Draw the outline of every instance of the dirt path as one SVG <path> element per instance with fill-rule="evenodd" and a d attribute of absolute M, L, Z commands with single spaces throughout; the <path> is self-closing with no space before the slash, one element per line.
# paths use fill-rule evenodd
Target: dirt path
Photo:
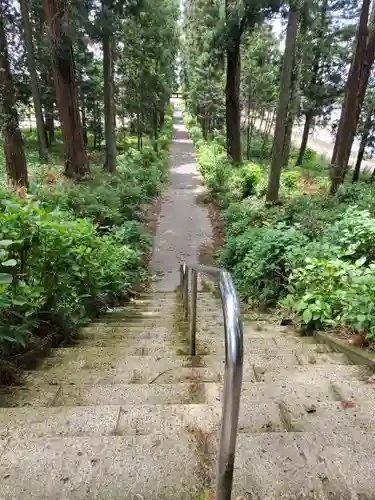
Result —
<path fill-rule="evenodd" d="M 212 231 L 207 208 L 198 204 L 199 197 L 205 192 L 201 182 L 201 177 L 197 169 L 194 146 L 183 123 L 180 110 L 179 101 L 175 101 L 174 132 L 170 158 L 170 170 L 168 186 L 163 196 L 159 225 L 154 242 L 153 253 L 150 266 L 152 271 L 158 278 L 153 287 L 159 291 L 170 291 L 176 289 L 179 283 L 179 265 L 183 262 L 191 263 L 198 262 L 200 253 L 208 246 L 212 246 Z"/>

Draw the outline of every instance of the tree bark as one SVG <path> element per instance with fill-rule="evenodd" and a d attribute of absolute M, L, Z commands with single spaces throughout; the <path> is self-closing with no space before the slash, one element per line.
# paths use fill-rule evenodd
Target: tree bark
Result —
<path fill-rule="evenodd" d="M 296 47 L 293 59 L 293 65 L 290 92 L 290 97 L 286 122 L 282 158 L 282 166 L 288 166 L 290 150 L 291 150 L 292 139 L 292 135 L 295 119 L 299 111 L 300 105 L 300 93 L 299 89 L 300 85 L 301 68 L 303 51 L 302 45 L 307 31 L 307 25 L 305 21 L 305 17 L 301 12 L 300 19 L 300 26 L 299 41 L 296 40 Z M 304 6 L 306 9 L 306 2 Z"/>
<path fill-rule="evenodd" d="M 292 135 L 295 119 L 299 109 L 300 99 L 298 87 L 299 83 L 299 77 L 295 76 L 295 81 L 292 81 L 292 86 L 290 96 L 290 103 L 286 121 L 284 141 L 282 152 L 282 166 L 288 166 L 290 150 L 291 150 Z M 296 71 L 300 71 L 296 67 Z"/>
<path fill-rule="evenodd" d="M 363 159 L 368 140 L 369 136 L 369 131 L 367 128 L 362 135 L 361 140 L 360 146 L 357 157 L 355 168 L 353 173 L 352 182 L 354 183 L 358 181 L 359 180 L 361 164 Z"/>
<path fill-rule="evenodd" d="M 32 29 L 29 17 L 29 12 L 27 2 L 27 0 L 20 0 L 20 4 L 23 24 L 24 36 L 25 44 L 26 48 L 31 87 L 32 92 L 37 129 L 39 149 L 39 155 L 40 161 L 45 162 L 48 158 L 48 151 L 44 125 L 43 114 L 42 108 L 35 60 L 33 46 L 32 33 Z"/>
<path fill-rule="evenodd" d="M 5 166 L 9 184 L 14 187 L 28 186 L 28 174 L 21 133 L 19 127 L 18 116 L 15 99 L 15 94 L 12 77 L 10 70 L 7 41 L 5 30 L 5 8 L 2 3 L 0 6 L 0 117 L 1 129 L 4 141 Z"/>
<path fill-rule="evenodd" d="M 45 133 L 48 146 L 51 146 L 55 141 L 55 131 L 54 114 L 53 79 L 51 72 L 47 69 L 44 75 L 44 83 L 47 90 L 44 97 L 45 119 Z"/>
<path fill-rule="evenodd" d="M 226 111 L 225 115 L 226 123 L 226 132 L 227 152 L 234 163 L 241 163 L 242 159 L 241 136 L 241 119 L 240 98 L 241 54 L 240 50 L 241 42 L 241 38 L 246 25 L 246 15 L 244 15 L 241 20 L 238 26 L 234 26 L 230 29 L 228 34 L 227 49 L 226 88 Z M 230 23 L 229 17 L 231 16 L 230 0 L 225 0 L 225 11 L 226 21 L 229 27 Z"/>
<path fill-rule="evenodd" d="M 236 38 L 230 45 L 227 50 L 227 65 L 226 88 L 226 123 L 227 145 L 227 150 L 234 163 L 239 163 L 242 161 L 241 138 L 240 115 L 240 102 L 239 98 L 240 94 L 240 71 L 241 67 L 240 48 L 240 38 Z"/>
<path fill-rule="evenodd" d="M 81 108 L 82 122 L 83 129 L 84 141 L 85 146 L 87 146 L 88 142 L 88 138 L 87 121 L 85 106 L 84 99 L 82 98 Z"/>
<path fill-rule="evenodd" d="M 306 150 L 308 141 L 309 134 L 313 119 L 313 111 L 311 110 L 306 113 L 305 114 L 305 121 L 303 133 L 300 147 L 299 154 L 297 159 L 296 166 L 300 166 L 303 163 Z"/>
<path fill-rule="evenodd" d="M 310 129 L 314 118 L 314 110 L 316 103 L 317 88 L 321 62 L 322 52 L 322 46 L 320 42 L 324 41 L 327 23 L 328 0 L 323 0 L 321 9 L 320 24 L 316 34 L 318 40 L 319 40 L 315 47 L 312 68 L 312 75 L 307 94 L 310 102 L 310 105 L 305 113 L 305 122 L 303 134 L 296 166 L 298 166 L 302 164 L 304 160 L 304 156 L 306 151 Z"/>
<path fill-rule="evenodd" d="M 250 157 L 251 138 L 250 133 L 250 123 L 251 103 L 251 96 L 250 92 L 248 96 L 247 107 L 247 129 L 246 133 L 247 135 L 247 139 L 246 154 L 248 161 Z"/>
<path fill-rule="evenodd" d="M 111 29 L 108 17 L 111 2 L 107 5 L 106 0 L 103 0 L 102 5 L 104 22 L 103 31 L 103 62 L 104 84 L 104 108 L 106 156 L 105 158 L 104 169 L 112 173 L 116 171 L 116 159 L 117 155 L 116 140 L 116 115 L 114 89 L 114 71 L 115 45 L 115 39 Z"/>
<path fill-rule="evenodd" d="M 157 153 L 158 149 L 158 115 L 157 110 L 155 107 L 152 113 L 152 121 L 153 135 L 154 145 L 154 149 Z"/>
<path fill-rule="evenodd" d="M 290 96 L 290 90 L 292 81 L 293 63 L 295 53 L 298 28 L 298 22 L 300 11 L 299 4 L 296 2 L 290 6 L 288 21 L 286 40 L 286 44 L 284 53 L 283 66 L 281 78 L 279 99 L 277 112 L 271 163 L 268 185 L 268 189 L 266 199 L 271 202 L 278 202 L 283 149 L 285 137 L 286 122 Z"/>
<path fill-rule="evenodd" d="M 359 23 L 356 36 L 356 46 L 354 56 L 347 81 L 345 94 L 331 163 L 331 185 L 330 190 L 331 194 L 335 194 L 339 186 L 343 181 L 355 135 L 359 115 L 363 102 L 358 101 L 360 87 L 362 92 L 364 87 L 360 84 L 361 74 L 364 68 L 364 59 L 370 59 L 366 46 L 368 41 L 368 20 L 370 0 L 363 0 Z M 375 31 L 371 27 L 371 35 Z M 374 52 L 375 48 L 371 45 L 370 47 Z M 372 44 L 372 35 L 369 40 Z M 365 86 L 367 88 L 368 77 Z M 375 13 L 375 6 L 372 12 Z"/>
<path fill-rule="evenodd" d="M 61 0 L 44 0 L 44 10 L 49 33 L 49 37 L 52 45 L 51 56 L 52 68 L 56 91 L 57 104 L 59 113 L 66 158 L 65 165 L 65 175 L 76 180 L 82 180 L 88 177 L 90 174 L 87 155 L 85 150 L 83 129 L 79 110 L 72 46 L 72 44 L 66 32 L 66 25 L 67 15 L 65 9 L 65 2 Z"/>

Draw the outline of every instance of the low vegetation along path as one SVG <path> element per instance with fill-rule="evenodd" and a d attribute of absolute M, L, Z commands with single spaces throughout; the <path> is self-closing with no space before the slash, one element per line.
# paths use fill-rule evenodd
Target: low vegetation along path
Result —
<path fill-rule="evenodd" d="M 36 369 L 25 374 L 25 384 L 6 397 L 0 413 L 0 500 L 38 499 L 167 500 L 213 498 L 223 385 L 224 338 L 220 302 L 208 292 L 199 292 L 198 356 L 187 356 L 187 333 L 175 287 L 178 277 L 177 269 L 180 259 L 197 259 L 199 248 L 210 235 L 207 213 L 194 203 L 199 182 L 190 143 L 177 115 L 171 161 L 171 176 L 162 211 L 159 232 L 156 239 L 153 264 L 162 278 L 157 284 L 160 290 L 140 297 L 125 307 L 110 311 L 105 317 L 82 330 L 77 346 L 58 349 Z M 233 498 L 264 500 L 296 499 L 375 499 L 375 436 L 374 387 L 366 382 L 370 375 L 366 368 L 349 364 L 346 358 L 313 341 L 266 321 L 252 321 L 244 317 L 244 378 L 235 471 Z"/>

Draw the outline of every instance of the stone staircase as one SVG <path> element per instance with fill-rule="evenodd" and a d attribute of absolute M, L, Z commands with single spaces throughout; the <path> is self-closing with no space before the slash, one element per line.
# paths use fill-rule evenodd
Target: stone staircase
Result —
<path fill-rule="evenodd" d="M 213 498 L 220 423 L 224 357 L 224 337 L 220 302 L 207 292 L 200 292 L 198 299 L 198 340 L 196 357 L 188 356 L 187 325 L 182 321 L 180 301 L 175 293 L 157 293 L 142 297 L 125 307 L 111 311 L 103 318 L 83 329 L 75 346 L 57 349 L 38 368 L 25 374 L 25 384 L 4 398 L 0 414 L 0 500 L 88 499 L 107 500 L 201 500 Z M 270 323 L 244 320 L 244 375 L 235 470 L 233 498 L 260 500 L 325 499 L 366 500 L 375 499 L 375 413 L 374 386 L 365 383 L 371 374 L 363 367 L 351 365 L 345 357 L 308 338 L 301 338 Z"/>

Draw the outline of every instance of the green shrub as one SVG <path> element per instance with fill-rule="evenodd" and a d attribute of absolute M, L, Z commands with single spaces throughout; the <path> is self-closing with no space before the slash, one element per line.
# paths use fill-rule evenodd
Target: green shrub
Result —
<path fill-rule="evenodd" d="M 84 299 L 89 296 L 95 297 L 101 294 L 117 294 L 129 291 L 139 277 L 140 254 L 129 247 L 121 244 L 112 236 L 101 237 L 97 234 L 95 226 L 88 220 L 74 218 L 63 212 L 43 209 L 36 203 L 11 199 L 2 201 L 0 208 L 0 230 L 2 265 L 0 296 L 0 340 L 26 345 L 27 338 L 35 324 L 35 314 L 41 311 L 58 311 L 77 319 L 86 313 L 82 309 Z"/>
<path fill-rule="evenodd" d="M 224 148 L 215 141 L 210 142 L 202 142 L 197 149 L 197 156 L 199 167 L 202 173 L 208 188 L 212 190 L 215 193 L 224 193 L 226 192 L 231 173 L 231 168 Z"/>
<path fill-rule="evenodd" d="M 375 336 L 375 265 L 364 267 L 365 261 L 364 257 L 353 264 L 339 259 L 325 259 L 321 260 L 306 258 L 305 266 L 294 270 L 290 278 L 289 294 L 282 303 L 300 315 L 303 323 L 312 328 L 333 327 L 339 327 L 344 324 L 358 332 L 370 332 L 370 335 Z"/>
<path fill-rule="evenodd" d="M 171 140 L 172 128 L 171 116 L 167 116 L 158 141 L 158 149 L 146 145 L 141 152 L 129 146 L 127 152 L 118 156 L 117 172 L 113 174 L 106 173 L 99 167 L 92 167 L 92 178 L 84 183 L 75 183 L 64 178 L 57 167 L 48 165 L 31 172 L 31 194 L 21 201 L 16 194 L 7 192 L 6 188 L 1 187 L 0 222 L 0 352 L 9 355 L 31 345 L 38 330 L 41 315 L 45 317 L 60 314 L 74 324 L 79 323 L 98 311 L 92 304 L 107 297 L 118 297 L 131 292 L 139 281 L 145 278 L 144 255 L 150 247 L 151 239 L 141 223 L 145 204 L 158 193 L 166 176 L 167 148 Z"/>
<path fill-rule="evenodd" d="M 288 227 L 280 223 L 274 226 L 267 226 L 263 228 L 250 228 L 238 237 L 230 236 L 226 248 L 221 254 L 221 264 L 231 270 L 242 296 L 253 303 L 275 304 L 280 297 L 285 293 L 289 274 L 289 261 L 290 255 L 296 248 L 305 246 L 309 240 L 298 229 Z"/>
<path fill-rule="evenodd" d="M 237 167 L 232 167 L 229 182 L 228 189 L 233 198 L 241 200 L 256 193 L 256 189 L 263 180 L 264 176 L 262 167 L 257 164 L 251 163 L 239 168 Z"/>
<path fill-rule="evenodd" d="M 245 199 L 240 202 L 231 203 L 227 209 L 223 213 L 226 229 L 229 234 L 238 235 L 244 232 L 250 227 L 262 227 L 270 224 L 282 219 L 283 210 L 282 207 L 271 206 L 267 206 L 265 200 L 254 196 Z"/>
<path fill-rule="evenodd" d="M 326 227 L 337 219 L 342 212 L 342 207 L 336 198 L 325 194 L 318 193 L 308 196 L 301 195 L 293 197 L 287 200 L 283 207 L 284 211 L 284 216 L 283 220 L 289 225 L 297 225 L 310 239 L 320 238 Z"/>
<path fill-rule="evenodd" d="M 354 206 L 348 208 L 341 214 L 336 222 L 327 228 L 323 235 L 323 240 L 330 244 L 341 248 L 343 258 L 347 260 L 355 261 L 362 257 L 366 257 L 370 261 L 375 259 L 375 219 L 370 214 L 368 210 L 360 210 Z"/>
<path fill-rule="evenodd" d="M 143 254 L 149 249 L 152 242 L 152 239 L 150 235 L 145 229 L 142 223 L 138 221 L 127 221 L 113 230 L 113 234 L 116 240 L 120 243 L 128 246 Z"/>
<path fill-rule="evenodd" d="M 262 181 L 264 177 L 264 173 L 262 168 L 259 164 L 252 163 L 245 165 L 242 169 L 242 174 L 244 178 L 244 198 L 245 198 L 255 193 L 256 188 Z"/>
<path fill-rule="evenodd" d="M 281 174 L 281 181 L 282 185 L 289 189 L 296 189 L 299 185 L 301 181 L 301 175 L 299 171 L 293 170 L 283 170 Z"/>

